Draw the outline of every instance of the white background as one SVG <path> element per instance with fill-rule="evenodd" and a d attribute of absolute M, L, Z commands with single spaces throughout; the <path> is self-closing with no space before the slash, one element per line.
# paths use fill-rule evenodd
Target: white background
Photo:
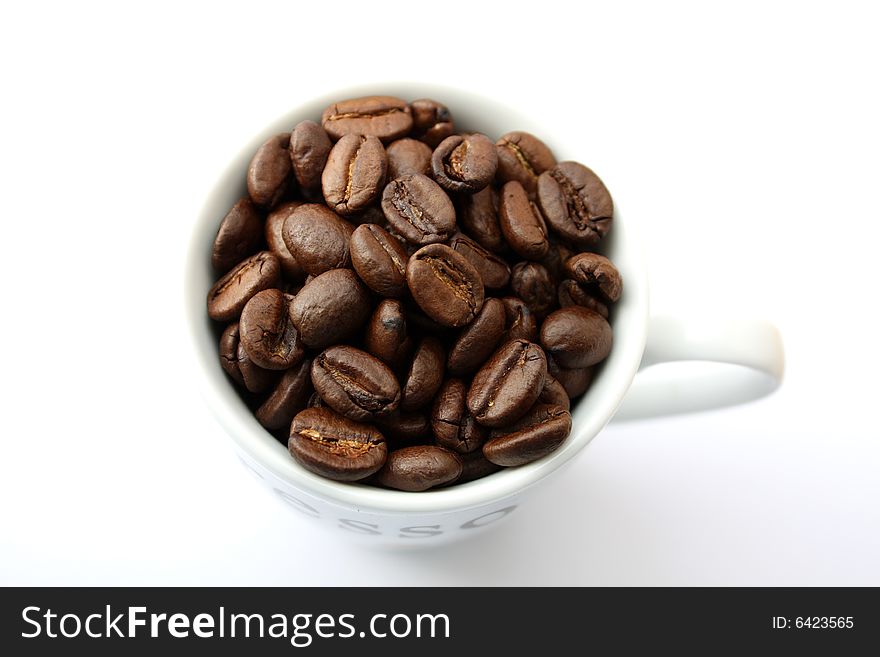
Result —
<path fill-rule="evenodd" d="M 0 466 L 0 584 L 338 584 L 880 585 L 880 430 L 878 426 L 878 254 L 880 250 L 880 119 L 878 22 L 867 3 L 644 3 L 421 3 L 335 2 L 329 3 L 164 4 L 5 3 L 0 11 L 2 236 L 2 452 Z M 302 101 L 348 84 L 415 79 L 476 90 L 552 122 L 558 112 L 582 120 L 594 148 L 580 157 L 603 176 L 628 216 L 637 217 L 649 255 L 657 311 L 764 316 L 777 323 L 785 337 L 788 362 L 784 387 L 767 400 L 723 411 L 611 427 L 504 524 L 472 541 L 432 550 L 401 553 L 356 548 L 340 533 L 325 533 L 259 486 L 238 461 L 196 392 L 180 306 L 184 246 L 203 198 L 227 160 L 263 126 Z"/>

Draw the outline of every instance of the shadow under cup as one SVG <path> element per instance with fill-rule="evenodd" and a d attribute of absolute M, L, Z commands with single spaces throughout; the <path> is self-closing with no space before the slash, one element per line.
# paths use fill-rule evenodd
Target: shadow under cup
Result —
<path fill-rule="evenodd" d="M 615 206 L 615 221 L 602 250 L 618 267 L 624 282 L 623 294 L 610 319 L 614 338 L 612 351 L 597 373 L 588 392 L 572 406 L 572 433 L 554 453 L 527 465 L 506 469 L 484 478 L 456 486 L 418 493 L 387 490 L 365 485 L 331 481 L 306 471 L 290 457 L 285 447 L 260 425 L 219 365 L 218 340 L 222 327 L 208 319 L 205 298 L 215 279 L 210 260 L 211 248 L 220 220 L 237 200 L 246 194 L 245 175 L 251 157 L 263 141 L 274 134 L 290 131 L 299 120 L 319 120 L 324 107 L 341 99 L 377 94 L 398 96 L 407 100 L 433 98 L 449 106 L 457 129 L 483 132 L 493 140 L 512 130 L 530 131 L 547 143 L 559 161 L 578 159 L 602 175 L 601 162 L 586 161 L 590 137 L 550 116 L 544 126 L 538 117 L 522 116 L 502 104 L 462 90 L 419 84 L 392 84 L 346 89 L 306 102 L 268 126 L 238 152 L 206 198 L 195 224 L 188 251 L 184 284 L 184 301 L 202 394 L 216 418 L 231 437 L 243 462 L 269 487 L 296 510 L 344 533 L 382 543 L 421 544 L 469 536 L 511 514 L 525 491 L 569 461 L 604 427 L 620 404 L 638 369 L 646 343 L 648 303 L 644 260 L 631 231 Z M 606 181 L 613 196 L 614 185 Z"/>

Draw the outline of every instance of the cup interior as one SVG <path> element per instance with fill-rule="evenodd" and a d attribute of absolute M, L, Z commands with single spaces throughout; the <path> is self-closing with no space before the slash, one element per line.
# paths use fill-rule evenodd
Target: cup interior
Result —
<path fill-rule="evenodd" d="M 304 119 L 320 120 L 322 109 L 337 100 L 375 94 L 392 95 L 407 99 L 434 98 L 449 106 L 457 128 L 486 133 L 493 141 L 506 132 L 517 129 L 531 132 L 547 143 L 559 161 L 579 160 L 602 176 L 602 162 L 591 162 L 582 136 L 548 116 L 544 125 L 539 117 L 522 116 L 509 107 L 470 91 L 418 83 L 389 83 L 341 90 L 303 103 L 257 133 L 252 140 L 237 152 L 230 146 L 230 164 L 207 195 L 193 229 L 187 256 L 184 286 L 184 303 L 202 394 L 215 416 L 244 452 L 282 480 L 299 489 L 338 505 L 387 513 L 438 513 L 480 506 L 527 489 L 563 465 L 579 452 L 607 423 L 622 400 L 639 366 L 646 340 L 648 301 L 644 260 L 633 231 L 621 215 L 613 184 L 608 185 L 615 202 L 615 220 L 602 250 L 620 270 L 624 283 L 623 294 L 611 317 L 614 341 L 612 351 L 597 373 L 589 390 L 572 407 L 572 433 L 558 450 L 540 460 L 524 466 L 506 469 L 484 478 L 456 486 L 419 493 L 409 493 L 329 480 L 306 471 L 289 456 L 287 449 L 259 424 L 219 365 L 217 337 L 220 328 L 206 316 L 206 296 L 215 279 L 210 262 L 211 248 L 220 220 L 237 200 L 246 194 L 245 175 L 251 157 L 261 143 L 274 134 L 291 130 L 295 124 Z"/>

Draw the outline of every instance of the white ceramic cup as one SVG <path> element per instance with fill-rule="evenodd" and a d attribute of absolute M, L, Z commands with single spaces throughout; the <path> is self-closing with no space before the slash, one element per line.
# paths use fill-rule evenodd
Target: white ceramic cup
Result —
<path fill-rule="evenodd" d="M 185 307 L 204 398 L 222 426 L 231 436 L 244 464 L 295 510 L 344 535 L 375 542 L 402 545 L 431 544 L 472 535 L 513 513 L 529 490 L 576 456 L 611 419 L 631 419 L 724 406 L 764 396 L 780 385 L 784 364 L 782 342 L 777 329 L 763 321 L 705 319 L 691 323 L 672 318 L 650 318 L 645 262 L 627 218 L 616 209 L 614 224 L 603 249 L 621 272 L 625 291 L 613 311 L 614 346 L 586 395 L 572 407 L 572 433 L 560 448 L 541 460 L 462 485 L 420 493 L 408 493 L 328 480 L 306 471 L 290 457 L 285 447 L 259 425 L 219 365 L 216 328 L 206 314 L 206 296 L 215 278 L 210 265 L 211 246 L 220 221 L 236 200 L 245 194 L 245 173 L 251 156 L 268 136 L 287 131 L 303 119 L 319 120 L 322 110 L 335 100 L 373 94 L 395 95 L 407 99 L 431 97 L 450 105 L 457 127 L 484 132 L 493 138 L 513 129 L 530 131 L 544 139 L 560 160 L 585 158 L 559 132 L 563 127 L 538 117 L 526 117 L 477 94 L 423 84 L 403 83 L 341 90 L 305 103 L 264 129 L 236 155 L 208 195 L 194 229 L 186 263 Z M 653 367 L 670 361 L 709 361 L 739 366 L 673 373 L 669 367 Z M 586 163 L 601 173 L 601 161 Z"/>

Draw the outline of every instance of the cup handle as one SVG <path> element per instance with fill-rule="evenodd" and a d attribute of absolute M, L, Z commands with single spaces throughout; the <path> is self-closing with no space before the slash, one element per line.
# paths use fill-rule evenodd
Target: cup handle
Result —
<path fill-rule="evenodd" d="M 730 319 L 701 319 L 687 320 L 661 316 L 650 319 L 646 347 L 638 374 L 613 419 L 625 421 L 712 409 L 743 403 L 768 395 L 780 385 L 784 370 L 784 350 L 781 335 L 776 327 L 764 320 Z"/>

